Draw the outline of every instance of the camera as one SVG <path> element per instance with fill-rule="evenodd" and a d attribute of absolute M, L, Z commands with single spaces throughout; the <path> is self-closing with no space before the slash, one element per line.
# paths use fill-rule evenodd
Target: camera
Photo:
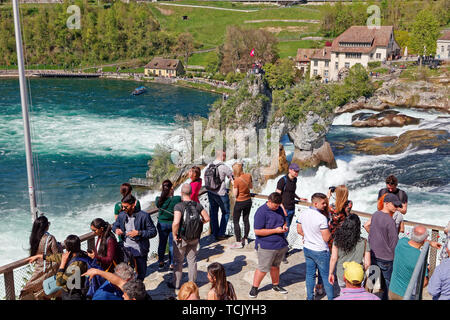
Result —
<path fill-rule="evenodd" d="M 329 186 L 329 190 L 333 193 L 335 192 L 336 188 L 335 186 L 331 186 L 330 188 Z"/>

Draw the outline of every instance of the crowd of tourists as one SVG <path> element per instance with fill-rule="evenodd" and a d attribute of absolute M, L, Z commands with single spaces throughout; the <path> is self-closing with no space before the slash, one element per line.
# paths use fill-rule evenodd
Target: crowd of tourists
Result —
<path fill-rule="evenodd" d="M 252 206 L 252 175 L 244 172 L 244 165 L 238 161 L 230 167 L 225 163 L 226 153 L 219 150 L 214 161 L 206 166 L 202 179 L 200 167 L 194 166 L 189 171 L 190 182 L 181 185 L 181 196 L 174 195 L 174 185 L 169 179 L 162 182 L 160 195 L 155 199 L 158 215 L 156 227 L 149 213 L 142 210 L 140 202 L 132 195 L 132 186 L 126 182 L 120 186 L 121 200 L 114 207 L 114 221 L 112 225 L 100 218 L 92 220 L 90 227 L 97 239 L 94 247 L 86 251 L 82 250 L 80 237 L 70 234 L 61 245 L 49 231 L 50 223 L 45 216 L 38 217 L 34 222 L 30 238 L 30 252 L 29 263 L 35 263 L 33 275 L 21 291 L 20 299 L 105 300 L 151 300 L 143 282 L 147 274 L 147 264 L 151 239 L 158 236 L 157 263 L 158 271 L 171 271 L 172 279 L 166 283 L 169 288 L 176 290 L 178 300 L 234 300 L 239 299 L 231 282 L 227 280 L 224 266 L 214 261 L 206 269 L 211 288 L 205 297 L 200 297 L 197 282 L 197 261 L 204 224 L 209 223 L 212 242 L 228 239 L 227 227 L 231 212 L 230 197 L 234 200 L 232 219 L 234 240 L 229 249 L 237 250 L 249 247 L 250 213 Z M 287 174 L 279 179 L 275 190 L 268 196 L 268 200 L 255 211 L 253 226 L 255 236 L 254 245 L 258 260 L 249 294 L 250 298 L 257 298 L 260 286 L 266 274 L 270 274 L 272 290 L 280 294 L 289 293 L 280 282 L 280 263 L 287 263 L 290 255 L 298 254 L 290 245 L 287 237 L 292 227 L 303 239 L 303 251 L 306 267 L 306 298 L 311 301 L 325 294 L 329 300 L 400 300 L 405 295 L 423 246 L 429 235 L 424 225 L 415 225 L 409 237 L 398 238 L 404 231 L 403 217 L 407 212 L 408 198 L 406 192 L 398 188 L 398 179 L 392 175 L 386 177 L 386 188 L 379 190 L 377 210 L 363 226 L 358 215 L 352 213 L 353 202 L 349 198 L 349 189 L 344 185 L 330 187 L 327 194 L 315 192 L 310 199 L 301 198 L 297 193 L 299 166 L 291 162 Z M 449 223 L 444 232 L 448 235 L 441 254 L 441 263 L 429 278 L 427 270 L 423 284 L 434 299 L 450 300 L 450 245 L 448 239 Z M 207 190 L 209 208 L 204 208 L 198 199 L 202 186 Z M 296 203 L 309 200 L 312 205 L 296 214 Z M 183 264 L 187 259 L 188 282 L 182 283 Z M 442 244 L 429 240 L 429 245 L 440 250 Z M 367 240 L 360 235 L 362 226 L 368 232 Z M 371 277 L 378 270 L 379 278 Z M 244 228 L 240 227 L 241 217 Z"/>

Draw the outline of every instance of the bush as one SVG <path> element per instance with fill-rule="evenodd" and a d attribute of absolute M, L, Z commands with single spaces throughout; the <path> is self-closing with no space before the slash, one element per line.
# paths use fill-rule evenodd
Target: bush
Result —
<path fill-rule="evenodd" d="M 371 69 L 377 68 L 381 66 L 381 61 L 376 61 L 372 62 L 368 62 L 368 66 L 370 70 Z"/>

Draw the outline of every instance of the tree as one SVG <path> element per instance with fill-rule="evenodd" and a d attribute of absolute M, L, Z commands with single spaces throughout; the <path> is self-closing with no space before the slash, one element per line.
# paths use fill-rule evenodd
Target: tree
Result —
<path fill-rule="evenodd" d="M 279 59 L 275 64 L 269 63 L 264 66 L 265 76 L 270 87 L 273 90 L 277 89 L 278 90 L 288 87 L 293 84 L 295 79 L 296 73 L 294 68 L 294 64 L 291 60 L 287 59 Z"/>
<path fill-rule="evenodd" d="M 225 74 L 229 72 L 235 72 L 238 67 L 241 72 L 249 70 L 254 62 L 259 61 L 263 64 L 275 62 L 278 57 L 278 51 L 276 46 L 278 42 L 274 35 L 264 30 L 256 29 L 245 29 L 235 26 L 228 26 L 226 33 L 225 42 L 218 57 L 222 57 L 220 71 Z M 254 56 L 249 55 L 254 48 Z"/>
<path fill-rule="evenodd" d="M 436 53 L 437 44 L 437 40 L 440 35 L 439 27 L 439 23 L 430 11 L 426 10 L 422 10 L 416 17 L 412 27 L 409 43 L 409 48 L 415 53 L 421 55 L 427 55 Z"/>
<path fill-rule="evenodd" d="M 181 33 L 178 37 L 176 41 L 176 43 L 175 52 L 179 55 L 183 56 L 184 58 L 185 66 L 186 64 L 187 66 L 189 57 L 192 53 L 194 49 L 194 41 L 193 37 L 190 33 L 186 32 L 187 33 Z"/>

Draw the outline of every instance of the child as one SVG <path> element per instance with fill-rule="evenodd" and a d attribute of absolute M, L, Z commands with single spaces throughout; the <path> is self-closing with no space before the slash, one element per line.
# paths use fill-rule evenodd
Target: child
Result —
<path fill-rule="evenodd" d="M 211 264 L 207 267 L 208 275 L 208 280 L 211 282 L 212 286 L 207 296 L 207 300 L 237 300 L 236 294 L 233 286 L 230 282 L 226 280 L 226 276 L 224 268 L 220 263 L 215 262 Z"/>

